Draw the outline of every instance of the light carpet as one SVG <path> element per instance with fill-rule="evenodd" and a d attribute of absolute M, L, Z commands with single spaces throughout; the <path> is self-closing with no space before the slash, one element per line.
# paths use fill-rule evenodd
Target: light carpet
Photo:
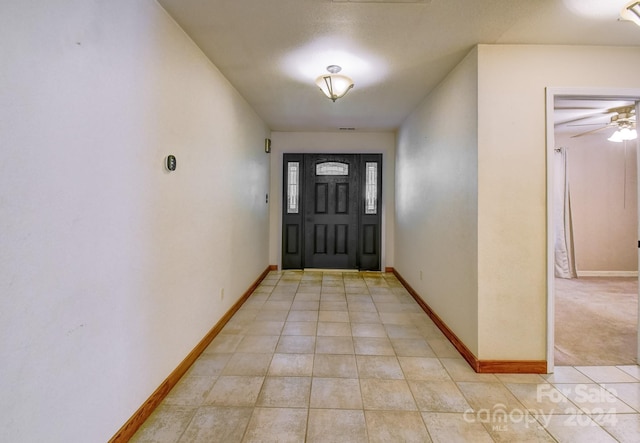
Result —
<path fill-rule="evenodd" d="M 637 346 L 638 278 L 581 277 L 576 279 L 555 279 L 555 366 L 592 366 L 637 364 Z"/>

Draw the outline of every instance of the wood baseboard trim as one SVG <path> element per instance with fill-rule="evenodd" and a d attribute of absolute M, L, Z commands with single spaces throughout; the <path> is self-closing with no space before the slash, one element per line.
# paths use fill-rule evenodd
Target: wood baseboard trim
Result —
<path fill-rule="evenodd" d="M 223 316 L 187 356 L 161 384 L 132 416 L 118 431 L 109 441 L 109 443 L 124 443 L 129 441 L 130 439 L 187 371 L 196 360 L 219 333 L 226 324 L 249 297 L 270 271 L 277 270 L 277 266 L 273 265 L 269 265 L 258 278 L 240 298 Z"/>
<path fill-rule="evenodd" d="M 547 373 L 547 362 L 543 360 L 539 361 L 517 360 L 479 360 L 466 346 L 436 313 L 430 307 L 397 271 L 393 268 L 387 268 L 393 273 L 421 307 L 476 373 L 535 373 L 540 374 Z"/>
<path fill-rule="evenodd" d="M 392 267 L 385 267 L 385 271 L 383 272 L 390 273 L 394 273 L 394 268 Z"/>

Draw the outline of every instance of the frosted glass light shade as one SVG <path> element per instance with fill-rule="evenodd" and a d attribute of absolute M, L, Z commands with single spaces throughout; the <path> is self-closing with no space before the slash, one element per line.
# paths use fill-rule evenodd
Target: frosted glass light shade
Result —
<path fill-rule="evenodd" d="M 635 1 L 630 3 L 622 9 L 620 15 L 623 20 L 633 21 L 636 24 L 640 26 L 640 1 Z"/>
<path fill-rule="evenodd" d="M 326 74 L 318 77 L 315 81 L 316 84 L 328 98 L 335 102 L 339 98 L 343 97 L 354 85 L 353 81 L 348 76 L 340 74 Z"/>
<path fill-rule="evenodd" d="M 616 131 L 613 135 L 607 139 L 610 141 L 620 143 L 626 140 L 633 140 L 637 138 L 637 133 L 636 129 L 623 128 Z"/>

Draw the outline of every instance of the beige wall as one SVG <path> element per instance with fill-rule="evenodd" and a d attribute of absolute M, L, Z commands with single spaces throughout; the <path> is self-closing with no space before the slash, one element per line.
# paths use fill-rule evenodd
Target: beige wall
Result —
<path fill-rule="evenodd" d="M 325 133 L 311 132 L 273 132 L 271 136 L 272 142 L 272 151 L 270 155 L 271 167 L 270 196 L 271 204 L 270 208 L 269 263 L 281 267 L 282 231 L 283 165 L 283 153 L 378 153 L 383 155 L 382 200 L 382 250 L 381 263 L 382 269 L 394 266 L 394 227 L 395 223 L 394 210 L 395 201 L 394 182 L 395 156 L 395 134 L 391 132 L 329 132 Z"/>
<path fill-rule="evenodd" d="M 545 88 L 574 87 L 582 90 L 639 88 L 640 48 L 557 46 L 479 45 L 479 137 L 478 144 L 479 166 L 479 292 L 479 357 L 483 359 L 544 359 L 546 354 L 546 216 L 546 156 L 551 147 L 545 146 Z"/>
<path fill-rule="evenodd" d="M 262 147 L 269 130 L 234 89 L 153 0 L 38 1 L 1 3 L 0 8 L 0 47 L 2 66 L 0 80 L 0 220 L 0 393 L 0 426 L 3 441 L 23 442 L 107 441 L 172 371 L 268 265 L 268 159 Z M 177 155 L 177 171 L 168 173 L 162 165 L 167 154 Z"/>
<path fill-rule="evenodd" d="M 403 124 L 398 136 L 396 167 L 396 269 L 458 336 L 472 352 L 477 353 L 478 307 L 477 293 L 478 243 L 477 235 L 478 223 L 477 180 L 478 163 L 477 150 L 477 53 L 475 49 L 425 100 Z"/>
<path fill-rule="evenodd" d="M 396 268 L 480 360 L 542 360 L 546 359 L 547 247 L 546 165 L 548 149 L 546 145 L 545 88 L 573 87 L 587 93 L 593 89 L 637 90 L 640 67 L 640 48 L 503 45 L 479 45 L 404 122 L 398 134 L 396 169 Z"/>
<path fill-rule="evenodd" d="M 608 129 L 580 137 L 556 136 L 556 146 L 563 146 L 568 151 L 568 174 L 571 192 L 571 202 L 576 265 L 579 275 L 628 275 L 636 275 L 638 270 L 637 234 L 638 230 L 636 142 L 614 143 L 607 140 L 614 129 Z M 598 126 L 584 126 L 585 132 Z"/>

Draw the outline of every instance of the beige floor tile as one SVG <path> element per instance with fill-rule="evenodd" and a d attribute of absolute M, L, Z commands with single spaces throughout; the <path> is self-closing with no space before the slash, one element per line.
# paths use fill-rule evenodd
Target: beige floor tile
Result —
<path fill-rule="evenodd" d="M 313 377 L 312 382 L 310 404 L 310 408 L 335 409 L 362 409 L 363 405 L 359 382 L 359 379 L 335 378 L 323 378 Z"/>
<path fill-rule="evenodd" d="M 279 335 L 281 332 L 284 325 L 284 321 L 254 321 L 248 328 L 246 334 L 249 335 L 256 335 L 260 336 L 267 335 Z"/>
<path fill-rule="evenodd" d="M 503 384 L 499 383 L 469 382 L 456 382 L 459 388 L 471 406 L 476 411 L 481 409 L 493 411 L 497 408 L 506 410 L 508 413 L 513 410 L 523 411 L 524 407 L 515 397 Z"/>
<path fill-rule="evenodd" d="M 309 409 L 309 422 L 306 442 L 311 443 L 368 443 L 366 424 L 363 410 L 342 410 L 320 409 Z"/>
<path fill-rule="evenodd" d="M 504 383 L 518 383 L 541 384 L 545 384 L 549 382 L 539 374 L 495 374 L 496 378 L 500 381 Z"/>
<path fill-rule="evenodd" d="M 294 303 L 297 302 L 304 302 L 302 301 L 311 302 L 318 302 L 318 306 L 319 306 L 320 296 L 319 290 L 316 294 L 316 292 L 310 292 L 308 293 L 299 291 L 296 295 L 294 299 Z M 317 308 L 314 309 L 317 310 Z"/>
<path fill-rule="evenodd" d="M 377 313 L 377 308 L 373 302 L 348 302 L 348 308 L 349 312 L 366 312 Z"/>
<path fill-rule="evenodd" d="M 220 375 L 225 367 L 231 359 L 234 354 L 203 354 L 198 358 L 190 368 L 186 375 L 193 376 L 216 376 Z"/>
<path fill-rule="evenodd" d="M 256 316 L 255 321 L 286 321 L 289 311 L 287 310 L 261 310 Z"/>
<path fill-rule="evenodd" d="M 302 322 L 292 321 L 286 321 L 281 335 L 312 336 L 316 336 L 317 326 L 317 322 L 313 321 L 309 322 L 301 321 Z"/>
<path fill-rule="evenodd" d="M 181 443 L 194 442 L 212 442 L 217 441 L 229 443 L 241 442 L 246 429 L 252 414 L 252 408 L 226 408 L 209 406 L 199 408 L 180 440 Z"/>
<path fill-rule="evenodd" d="M 316 336 L 292 336 L 294 335 L 286 336 L 281 336 L 276 348 L 276 353 L 292 353 L 305 354 L 314 353 L 316 341 Z"/>
<path fill-rule="evenodd" d="M 498 378 L 493 374 L 480 374 L 475 372 L 463 358 L 440 358 L 440 361 L 454 381 L 483 382 L 499 382 Z"/>
<path fill-rule="evenodd" d="M 637 379 L 639 382 L 640 380 L 640 365 L 624 365 L 620 366 L 615 366 L 619 369 L 623 371 Z"/>
<path fill-rule="evenodd" d="M 256 354 L 234 353 L 220 374 L 224 375 L 247 376 L 265 376 L 272 359 L 272 354 Z"/>
<path fill-rule="evenodd" d="M 555 443 L 556 441 L 536 420 L 535 413 L 528 416 L 514 416 L 515 418 L 507 423 L 501 422 L 483 422 L 484 427 L 496 443 Z"/>
<path fill-rule="evenodd" d="M 166 442 L 168 443 L 177 442 L 189 424 L 197 409 L 196 407 L 190 407 L 160 404 L 130 440 L 131 443 L 149 443 Z"/>
<path fill-rule="evenodd" d="M 318 310 L 312 310 L 304 311 L 306 310 L 294 311 L 293 310 L 289 312 L 287 319 L 288 322 L 318 322 Z"/>
<path fill-rule="evenodd" d="M 436 338 L 424 337 L 429 345 L 432 349 L 438 358 L 461 358 L 460 354 L 447 338 Z"/>
<path fill-rule="evenodd" d="M 351 332 L 354 337 L 387 337 L 386 331 L 384 327 L 381 323 L 352 323 L 351 326 Z"/>
<path fill-rule="evenodd" d="M 316 354 L 354 354 L 354 343 L 352 337 L 317 337 L 316 344 Z"/>
<path fill-rule="evenodd" d="M 200 406 L 203 402 L 217 379 L 215 376 L 204 376 L 185 375 L 181 379 L 163 400 L 164 403 L 170 405 L 193 406 Z"/>
<path fill-rule="evenodd" d="M 412 443 L 423 443 L 431 441 L 423 420 L 419 412 L 390 411 L 365 411 L 365 414 L 370 443 L 386 443 L 395 442 Z"/>
<path fill-rule="evenodd" d="M 413 380 L 438 381 L 451 381 L 451 378 L 445 369 L 437 358 L 415 357 L 398 357 L 399 362 L 405 375 L 405 378 Z"/>
<path fill-rule="evenodd" d="M 559 390 L 555 386 L 545 382 L 540 384 L 532 384 L 504 383 L 507 388 L 526 409 L 546 414 L 564 414 L 567 408 L 574 408 L 574 404 Z"/>
<path fill-rule="evenodd" d="M 465 420 L 464 414 L 452 413 L 442 413 L 422 412 L 422 416 L 432 439 L 433 443 L 469 442 L 478 443 L 492 443 L 493 441 L 491 437 L 482 424 L 471 419 Z"/>
<path fill-rule="evenodd" d="M 229 334 L 220 334 L 215 338 L 205 350 L 202 354 L 219 353 L 234 353 L 238 345 L 242 340 L 244 336 L 243 335 Z"/>
<path fill-rule="evenodd" d="M 373 299 L 372 298 L 368 293 L 369 292 L 363 293 L 351 293 L 347 291 L 346 297 L 348 304 L 355 303 L 373 303 Z"/>
<path fill-rule="evenodd" d="M 350 311 L 349 314 L 350 321 L 353 323 L 382 323 L 380 318 L 377 312 Z"/>
<path fill-rule="evenodd" d="M 554 415 L 549 418 L 549 423 L 546 429 L 558 442 L 564 442 L 587 443 L 587 442 L 600 443 L 616 442 L 616 440 L 608 433 L 591 420 L 590 416 L 578 414 L 571 414 L 567 415 Z"/>
<path fill-rule="evenodd" d="M 397 338 L 423 338 L 420 332 L 416 327 L 411 324 L 386 324 L 385 327 L 387 331 L 388 336 L 392 339 Z M 380 313 L 381 317 L 386 313 Z"/>
<path fill-rule="evenodd" d="M 598 417 L 591 417 L 597 422 L 618 441 L 624 443 L 637 443 L 640 439 L 640 414 L 622 414 L 612 415 L 604 414 Z"/>
<path fill-rule="evenodd" d="M 347 311 L 324 311 L 320 310 L 319 313 L 319 319 L 318 317 L 319 322 L 349 322 L 349 315 Z"/>
<path fill-rule="evenodd" d="M 278 336 L 269 335 L 261 336 L 247 335 L 242 340 L 237 347 L 236 352 L 245 353 L 273 353 L 280 337 Z"/>
<path fill-rule="evenodd" d="M 631 407 L 640 412 L 640 383 L 606 383 L 601 386 Z M 639 435 L 639 441 L 640 439 L 640 433 Z"/>
<path fill-rule="evenodd" d="M 235 407 L 254 407 L 264 381 L 264 377 L 260 376 L 220 376 L 217 380 L 203 404 L 216 406 Z"/>
<path fill-rule="evenodd" d="M 347 337 L 351 337 L 351 330 L 350 323 L 338 322 L 327 322 L 319 321 L 317 329 L 317 336 L 324 336 Z"/>
<path fill-rule="evenodd" d="M 575 368 L 570 366 L 555 366 L 553 374 L 547 374 L 541 375 L 544 379 L 551 383 L 591 383 L 594 381 Z"/>
<path fill-rule="evenodd" d="M 305 441 L 307 418 L 307 409 L 283 408 L 255 408 L 249 422 L 245 436 L 242 441 L 245 443 L 263 443 L 267 441 L 282 443 L 299 443 Z"/>
<path fill-rule="evenodd" d="M 364 407 L 367 410 L 405 410 L 416 411 L 417 407 L 406 380 L 360 379 L 361 388 Z"/>
<path fill-rule="evenodd" d="M 291 307 L 293 301 L 293 297 L 291 297 L 291 300 L 270 300 L 274 295 L 272 292 L 270 299 L 264 303 L 261 309 L 264 310 L 287 311 L 289 311 Z"/>
<path fill-rule="evenodd" d="M 637 382 L 638 380 L 634 377 L 626 372 L 614 366 L 577 366 L 576 369 L 587 376 L 595 382 L 598 383 L 614 383 Z"/>
<path fill-rule="evenodd" d="M 618 393 L 613 384 L 607 385 L 607 389 L 600 385 L 595 384 L 557 384 L 554 386 L 567 397 L 580 409 L 575 409 L 590 414 L 596 411 L 603 411 L 607 412 L 612 411 L 616 413 L 633 413 L 638 412 L 611 393 L 615 391 L 618 396 L 623 392 Z"/>
<path fill-rule="evenodd" d="M 318 354 L 314 357 L 313 377 L 346 378 L 358 378 L 358 373 L 355 355 L 344 355 Z"/>
<path fill-rule="evenodd" d="M 450 381 L 427 381 L 409 380 L 408 382 L 417 404 L 419 410 L 427 412 L 457 412 L 462 413 L 470 409 L 470 406 L 455 383 Z"/>
<path fill-rule="evenodd" d="M 321 299 L 320 306 L 320 310 L 323 311 L 347 311 L 347 305 L 346 301 L 322 301 Z"/>
<path fill-rule="evenodd" d="M 359 376 L 361 379 L 366 378 L 391 379 L 404 379 L 404 375 L 396 357 L 392 356 L 364 355 L 356 355 Z"/>
<path fill-rule="evenodd" d="M 291 304 L 291 309 L 292 311 L 297 310 L 304 310 L 309 311 L 318 310 L 319 308 L 319 301 L 294 301 L 292 305 Z"/>
<path fill-rule="evenodd" d="M 307 354 L 274 354 L 268 373 L 269 376 L 311 376 L 313 371 L 314 362 L 314 355 L 311 353 Z"/>
<path fill-rule="evenodd" d="M 383 323 L 387 326 L 406 326 L 415 329 L 414 335 L 417 331 L 413 325 L 413 322 L 407 313 L 387 312 L 380 312 L 379 315 Z M 392 327 L 391 330 L 392 333 L 396 333 L 396 331 L 402 331 L 403 328 Z M 412 338 L 421 337 L 418 335 L 415 337 L 401 337 L 404 338 Z M 393 337 L 396 338 L 401 338 L 399 337 Z"/>
<path fill-rule="evenodd" d="M 396 355 L 389 339 L 385 337 L 354 337 L 353 339 L 355 347 L 355 353 L 362 355 L 374 355 L 391 356 Z"/>
<path fill-rule="evenodd" d="M 261 407 L 307 408 L 309 405 L 311 381 L 311 377 L 266 377 L 261 391 L 256 404 Z"/>
<path fill-rule="evenodd" d="M 421 338 L 396 338 L 390 340 L 397 356 L 410 357 L 422 357 L 435 358 L 436 356 L 425 340 Z"/>
<path fill-rule="evenodd" d="M 358 285 L 351 286 L 347 286 L 345 283 L 345 292 L 347 295 L 352 294 L 362 294 L 369 295 L 369 291 L 367 287 L 365 286 L 356 286 Z"/>

